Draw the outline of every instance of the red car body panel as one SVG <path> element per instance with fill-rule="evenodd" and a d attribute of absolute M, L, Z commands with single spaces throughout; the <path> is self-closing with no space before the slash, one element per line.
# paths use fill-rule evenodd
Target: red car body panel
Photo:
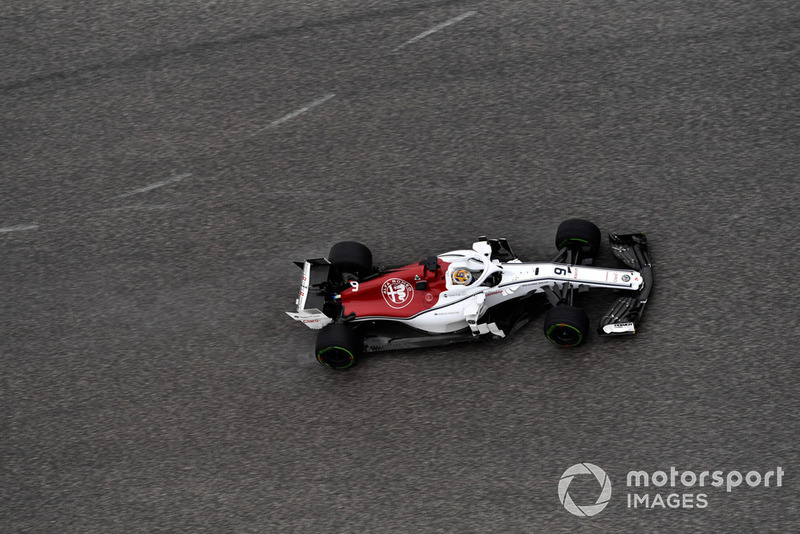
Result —
<path fill-rule="evenodd" d="M 342 291 L 340 295 L 344 317 L 354 313 L 356 317 L 408 318 L 429 309 L 437 304 L 440 293 L 446 290 L 445 274 L 450 264 L 438 259 L 439 268 L 434 273 L 426 269 L 423 262 L 406 265 L 376 278 L 359 283 L 355 286 Z M 427 282 L 427 289 L 416 289 L 416 284 L 421 281 Z"/>

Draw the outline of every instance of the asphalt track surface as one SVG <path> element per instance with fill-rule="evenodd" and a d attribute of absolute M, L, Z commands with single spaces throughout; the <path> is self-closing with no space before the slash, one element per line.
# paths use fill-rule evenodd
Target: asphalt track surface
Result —
<path fill-rule="evenodd" d="M 800 21 L 795 1 L 586 2 L 582 1 L 121 2 L 10 1 L 0 6 L 0 356 L 2 360 L 0 450 L 0 529 L 4 532 L 799 532 L 800 514 L 797 240 L 800 155 Z M 624 339 L 592 339 L 571 352 L 547 344 L 540 319 L 506 341 L 375 355 L 348 372 L 329 372 L 313 360 L 314 332 L 289 319 L 301 273 L 290 261 L 323 255 L 336 240 L 366 242 L 379 262 L 399 262 L 470 245 L 476 235 L 505 236 L 524 259 L 550 260 L 557 223 L 572 216 L 592 219 L 604 230 L 646 232 L 651 242 L 657 284 L 638 335 Z M 626 473 L 669 469 L 681 472 L 784 470 L 782 485 L 725 487 L 628 488 Z M 585 461 L 606 471 L 614 489 L 607 507 L 595 517 L 575 517 L 562 506 L 557 489 L 564 470 Z M 706 507 L 628 507 L 631 495 L 688 495 Z M 568 488 L 577 505 L 594 504 L 601 485 L 582 474 Z M 596 319 L 604 296 L 585 300 Z"/>

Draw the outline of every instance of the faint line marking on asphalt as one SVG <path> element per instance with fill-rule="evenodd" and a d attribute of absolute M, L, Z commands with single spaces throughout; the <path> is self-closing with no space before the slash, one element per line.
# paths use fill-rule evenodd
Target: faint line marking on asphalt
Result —
<path fill-rule="evenodd" d="M 186 204 L 160 204 L 158 205 L 137 205 L 109 208 L 103 211 L 148 211 L 171 210 L 183 209 L 189 206 Z"/>
<path fill-rule="evenodd" d="M 21 225 L 12 226 L 4 227 L 0 227 L 0 233 L 7 233 L 23 231 L 28 231 L 40 229 L 38 224 L 23 224 Z"/>
<path fill-rule="evenodd" d="M 420 34 L 407 41 L 394 49 L 393 51 L 397 51 L 424 38 L 445 28 L 451 25 L 459 22 L 478 13 L 475 11 L 469 11 L 439 24 Z"/>
<path fill-rule="evenodd" d="M 322 97 L 297 110 L 290 113 L 274 121 L 250 135 L 251 137 L 270 129 L 274 128 L 291 120 L 303 114 L 335 97 L 335 94 L 329 93 Z"/>
<path fill-rule="evenodd" d="M 116 199 L 120 199 L 147 192 L 152 190 L 158 188 L 178 182 L 192 176 L 192 173 L 185 173 L 178 175 L 174 176 L 166 180 L 143 187 L 115 197 Z"/>

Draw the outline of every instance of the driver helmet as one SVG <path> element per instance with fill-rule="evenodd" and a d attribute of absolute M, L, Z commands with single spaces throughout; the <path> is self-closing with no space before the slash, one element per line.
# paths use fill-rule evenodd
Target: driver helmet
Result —
<path fill-rule="evenodd" d="M 461 285 L 469 285 L 473 280 L 473 275 L 468 269 L 464 268 L 458 268 L 452 273 L 451 277 L 454 284 Z"/>

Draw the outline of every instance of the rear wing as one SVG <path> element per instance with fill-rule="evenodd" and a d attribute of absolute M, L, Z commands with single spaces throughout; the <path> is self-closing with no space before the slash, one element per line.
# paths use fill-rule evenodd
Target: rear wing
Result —
<path fill-rule="evenodd" d="M 612 250 L 616 258 L 629 267 L 638 271 L 644 280 L 635 296 L 618 298 L 601 320 L 598 327 L 599 335 L 612 335 L 635 334 L 635 329 L 641 319 L 653 285 L 653 279 L 652 266 L 645 233 L 619 235 L 612 233 L 608 235 Z"/>
<path fill-rule="evenodd" d="M 305 324 L 311 329 L 319 329 L 334 321 L 322 312 L 325 302 L 325 297 L 320 289 L 328 280 L 330 268 L 330 262 L 324 258 L 316 259 L 307 259 L 304 263 L 296 262 L 297 265 L 303 269 L 300 291 L 296 303 L 297 312 L 285 312 L 292 318 Z"/>

